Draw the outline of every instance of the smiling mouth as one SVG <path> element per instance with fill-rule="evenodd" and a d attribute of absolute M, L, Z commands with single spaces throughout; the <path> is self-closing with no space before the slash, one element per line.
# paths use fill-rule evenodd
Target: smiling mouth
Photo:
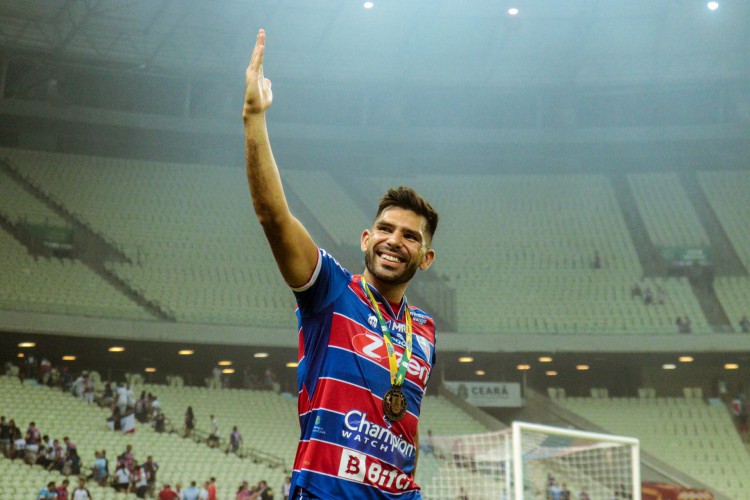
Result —
<path fill-rule="evenodd" d="M 403 263 L 404 259 L 401 258 L 390 254 L 382 253 L 378 253 L 379 257 L 383 260 L 389 263 L 398 264 Z"/>

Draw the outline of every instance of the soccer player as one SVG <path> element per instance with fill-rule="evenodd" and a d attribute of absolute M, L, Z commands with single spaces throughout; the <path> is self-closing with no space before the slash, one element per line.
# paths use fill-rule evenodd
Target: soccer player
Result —
<path fill-rule="evenodd" d="M 390 189 L 381 199 L 373 225 L 362 232 L 360 246 L 366 260 L 363 274 L 353 275 L 342 267 L 324 250 L 318 248 L 303 225 L 290 212 L 267 134 L 265 112 L 272 104 L 271 82 L 264 77 L 262 68 L 266 38 L 261 29 L 246 74 L 246 89 L 243 116 L 245 130 L 247 172 L 253 204 L 283 278 L 296 295 L 299 329 L 298 404 L 301 432 L 291 483 L 291 498 L 421 499 L 414 476 L 419 448 L 417 430 L 421 402 L 435 358 L 435 328 L 432 318 L 406 301 L 405 291 L 417 270 L 428 270 L 436 257 L 431 245 L 439 215 L 411 188 Z"/>

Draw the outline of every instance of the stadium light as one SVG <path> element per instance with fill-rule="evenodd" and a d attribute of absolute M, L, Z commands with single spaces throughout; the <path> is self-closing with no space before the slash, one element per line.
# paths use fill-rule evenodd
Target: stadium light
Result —
<path fill-rule="evenodd" d="M 254 358 L 267 358 L 269 357 L 269 353 L 263 352 L 259 352 L 254 354 Z"/>
<path fill-rule="evenodd" d="M 663 364 L 662 367 L 665 370 L 672 370 L 676 369 L 676 365 L 674 364 Z"/>
<path fill-rule="evenodd" d="M 553 361 L 553 358 L 548 356 L 543 356 L 538 358 L 538 361 L 542 363 L 549 363 Z"/>
<path fill-rule="evenodd" d="M 113 347 L 109 347 L 108 350 L 110 352 L 117 353 L 126 351 L 125 350 L 125 348 L 121 346 L 111 346 Z"/>
<path fill-rule="evenodd" d="M 475 374 L 479 376 L 483 376 L 487 373 L 483 370 L 477 370 L 476 369 Z"/>
<path fill-rule="evenodd" d="M 150 373 L 154 373 L 158 370 L 156 368 L 152 367 L 148 367 L 144 369 L 145 372 Z"/>
<path fill-rule="evenodd" d="M 510 8 L 509 8 L 507 12 L 509 16 L 515 16 L 519 14 L 519 9 L 514 7 Z"/>
<path fill-rule="evenodd" d="M 25 356 L 25 354 L 21 352 L 22 353 L 18 353 L 17 356 L 19 358 L 24 358 Z"/>
<path fill-rule="evenodd" d="M 218 364 L 220 366 L 230 366 L 232 365 L 232 361 L 224 360 L 223 361 L 219 361 Z"/>
<path fill-rule="evenodd" d="M 726 363 L 724 366 L 725 369 L 730 370 L 735 370 L 739 368 L 739 365 L 735 363 Z"/>
<path fill-rule="evenodd" d="M 461 356 L 463 357 L 459 357 L 458 360 L 461 363 L 470 363 L 474 361 L 474 358 L 470 356 Z"/>
<path fill-rule="evenodd" d="M 298 365 L 298 363 L 296 362 L 288 362 L 287 364 L 286 362 L 286 367 L 292 368 L 296 368 Z"/>
<path fill-rule="evenodd" d="M 368 1 L 364 3 L 363 6 L 365 9 L 371 9 L 374 7 L 374 3 L 370 1 Z"/>
<path fill-rule="evenodd" d="M 21 342 L 23 343 L 19 343 L 18 346 L 20 348 L 32 348 L 36 346 L 36 343 L 34 342 Z"/>
<path fill-rule="evenodd" d="M 545 372 L 545 375 L 550 376 L 557 376 L 558 374 L 558 372 L 553 370 L 550 370 Z"/>
<path fill-rule="evenodd" d="M 74 361 L 78 358 L 74 355 L 65 355 L 61 357 L 63 361 Z"/>
<path fill-rule="evenodd" d="M 178 353 L 179 355 L 186 356 L 193 355 L 195 351 L 187 349 L 182 349 L 184 350 L 179 350 Z"/>
<path fill-rule="evenodd" d="M 680 356 L 678 359 L 678 361 L 682 363 L 687 363 L 695 361 L 693 360 L 695 359 L 691 356 Z"/>
<path fill-rule="evenodd" d="M 581 371 L 586 371 L 590 369 L 590 366 L 588 365 L 582 364 L 576 366 L 576 370 Z"/>
<path fill-rule="evenodd" d="M 516 366 L 518 370 L 523 371 L 530 370 L 531 368 L 531 366 L 527 364 L 520 364 Z"/>
<path fill-rule="evenodd" d="M 222 370 L 223 375 L 224 374 L 231 374 L 235 373 L 235 370 L 231 368 L 226 368 Z"/>
<path fill-rule="evenodd" d="M 707 8 L 712 11 L 716 11 L 719 7 L 719 3 L 715 1 L 711 1 L 707 3 Z"/>

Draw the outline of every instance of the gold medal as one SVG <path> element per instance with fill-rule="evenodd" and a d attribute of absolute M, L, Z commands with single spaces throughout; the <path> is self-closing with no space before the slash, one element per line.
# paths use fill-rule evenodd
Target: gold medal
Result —
<path fill-rule="evenodd" d="M 392 386 L 392 388 L 387 391 L 383 399 L 383 408 L 385 416 L 389 421 L 394 422 L 399 421 L 406 414 L 408 402 L 400 386 Z"/>

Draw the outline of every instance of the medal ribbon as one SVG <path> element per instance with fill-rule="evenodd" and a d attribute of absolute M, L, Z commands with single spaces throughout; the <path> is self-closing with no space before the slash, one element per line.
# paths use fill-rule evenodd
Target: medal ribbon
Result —
<path fill-rule="evenodd" d="M 397 362 L 397 358 L 393 344 L 390 331 L 381 313 L 377 302 L 363 275 L 361 281 L 362 287 L 369 299 L 377 316 L 387 350 L 389 360 L 390 372 L 390 377 L 392 386 L 401 386 L 404 382 L 407 369 L 412 353 L 412 320 L 408 305 L 409 304 L 405 304 L 406 341 L 405 350 L 400 363 Z"/>

